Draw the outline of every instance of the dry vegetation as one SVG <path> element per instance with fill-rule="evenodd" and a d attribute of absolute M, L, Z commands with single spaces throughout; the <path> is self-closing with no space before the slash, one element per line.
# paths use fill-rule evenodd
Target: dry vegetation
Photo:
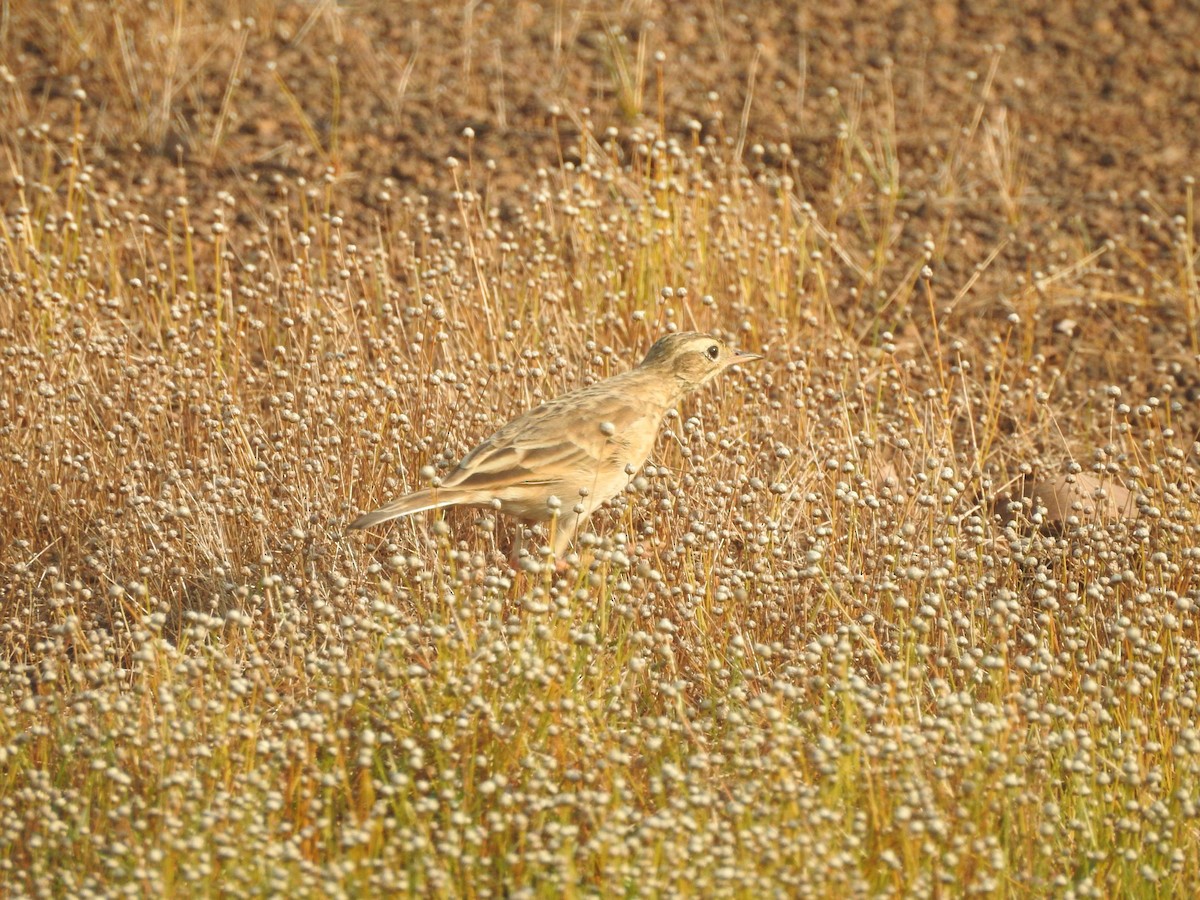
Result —
<path fill-rule="evenodd" d="M 788 81 L 766 32 L 747 43 L 739 17 L 695 29 L 633 3 L 612 20 L 566 3 L 504 15 L 476 3 L 389 26 L 390 10 L 226 1 L 206 4 L 6 4 L 0 34 L 0 122 L 6 169 L 0 184 L 0 874 L 6 895 L 621 895 L 1178 896 L 1200 880 L 1199 535 L 1194 374 L 1200 327 L 1191 182 L 1130 194 L 1054 193 L 1058 172 L 1001 98 L 1005 53 L 976 49 L 979 71 L 926 89 L 941 118 L 915 119 L 892 88 L 911 75 L 888 59 L 834 91 L 815 66 Z M 470 512 L 403 520 L 373 535 L 343 535 L 352 516 L 414 486 L 423 465 L 447 466 L 499 423 L 542 399 L 634 364 L 656 336 L 673 327 L 716 330 L 768 360 L 685 402 L 629 493 L 592 519 L 562 575 L 549 565 L 514 574 L 503 564 L 511 523 Z M 774 127 L 762 107 L 796 113 L 799 132 Z M 724 64 L 684 73 L 701 53 L 700 41 Z"/>

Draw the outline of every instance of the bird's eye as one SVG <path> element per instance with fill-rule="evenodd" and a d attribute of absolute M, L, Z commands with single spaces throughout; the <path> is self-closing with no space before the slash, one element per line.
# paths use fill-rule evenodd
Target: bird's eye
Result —
<path fill-rule="evenodd" d="M 711 360 L 715 361 L 718 357 L 720 352 L 718 345 L 710 345 L 706 352 L 707 357 Z"/>

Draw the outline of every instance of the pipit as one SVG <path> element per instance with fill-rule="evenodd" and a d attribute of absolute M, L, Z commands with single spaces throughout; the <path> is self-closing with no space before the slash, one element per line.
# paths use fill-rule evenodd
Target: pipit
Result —
<path fill-rule="evenodd" d="M 638 367 L 553 399 L 513 420 L 473 449 L 436 486 L 410 493 L 356 519 L 349 527 L 362 530 L 398 517 L 449 506 L 464 506 L 498 510 L 528 524 L 558 520 L 552 527 L 552 552 L 559 561 L 579 526 L 595 509 L 622 491 L 648 458 L 664 416 L 683 396 L 700 387 L 731 366 L 763 358 L 757 354 L 735 351 L 718 339 L 700 332 L 669 334 L 657 340 Z M 512 559 L 518 558 L 522 531 L 519 527 Z"/>

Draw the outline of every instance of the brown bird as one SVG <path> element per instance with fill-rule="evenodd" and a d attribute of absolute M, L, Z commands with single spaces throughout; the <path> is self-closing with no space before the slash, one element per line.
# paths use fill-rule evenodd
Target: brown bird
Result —
<path fill-rule="evenodd" d="M 760 355 L 735 351 L 718 339 L 700 332 L 672 333 L 657 340 L 638 367 L 553 399 L 510 422 L 469 452 L 437 486 L 415 491 L 356 519 L 349 528 L 365 529 L 398 517 L 449 506 L 467 506 L 498 510 L 526 523 L 545 523 L 557 516 L 552 543 L 553 554 L 560 560 L 581 522 L 598 507 L 624 489 L 649 456 L 664 416 L 683 396 L 707 383 L 730 366 L 761 359 Z M 513 559 L 519 555 L 522 528 L 518 530 Z"/>

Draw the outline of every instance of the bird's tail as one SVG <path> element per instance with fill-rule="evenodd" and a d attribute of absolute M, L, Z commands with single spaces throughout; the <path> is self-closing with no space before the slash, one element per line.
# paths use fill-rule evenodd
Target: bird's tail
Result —
<path fill-rule="evenodd" d="M 365 529 L 388 521 L 392 519 L 456 504 L 463 499 L 459 491 L 439 491 L 435 494 L 431 489 L 422 489 L 399 498 L 384 506 L 360 516 L 347 527 L 351 529 Z"/>

